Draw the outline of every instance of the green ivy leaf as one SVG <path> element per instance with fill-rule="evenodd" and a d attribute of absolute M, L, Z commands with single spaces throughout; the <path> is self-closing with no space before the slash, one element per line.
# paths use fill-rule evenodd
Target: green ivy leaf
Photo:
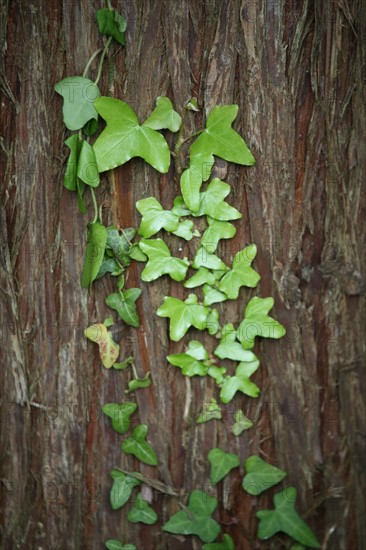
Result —
<path fill-rule="evenodd" d="M 189 263 L 186 258 L 182 260 L 171 256 L 170 250 L 166 244 L 162 239 L 152 239 L 150 240 L 142 239 L 139 243 L 140 248 L 149 259 L 147 264 L 141 275 L 141 279 L 146 282 L 149 282 L 155 280 L 161 276 L 167 274 L 175 281 L 181 281 L 185 278 Z"/>
<path fill-rule="evenodd" d="M 78 161 L 77 176 L 82 181 L 86 184 L 94 188 L 98 186 L 100 182 L 99 174 L 94 151 L 90 144 L 86 141 L 83 141 Z"/>
<path fill-rule="evenodd" d="M 199 209 L 191 214 L 196 217 L 206 215 L 215 220 L 224 221 L 234 220 L 242 218 L 242 214 L 238 210 L 231 206 L 224 200 L 230 192 L 230 185 L 215 177 L 208 185 L 205 192 L 200 193 L 200 202 Z"/>
<path fill-rule="evenodd" d="M 211 365 L 208 370 L 208 375 L 215 379 L 216 383 L 219 385 L 223 384 L 225 374 L 227 369 L 224 367 L 220 367 L 213 365 Z"/>
<path fill-rule="evenodd" d="M 234 258 L 232 269 L 224 275 L 219 284 L 219 290 L 226 293 L 229 299 L 238 299 L 239 291 L 242 286 L 253 288 L 258 284 L 260 277 L 258 273 L 250 267 L 256 255 L 257 249 L 255 245 L 250 245 L 237 253 Z"/>
<path fill-rule="evenodd" d="M 89 223 L 88 226 L 86 251 L 81 282 L 82 288 L 87 288 L 96 278 L 103 261 L 107 238 L 107 230 L 101 223 L 97 222 L 93 223 Z"/>
<path fill-rule="evenodd" d="M 194 97 L 192 97 L 188 103 L 187 102 L 186 109 L 189 110 L 197 112 L 200 110 L 198 104 L 197 99 Z"/>
<path fill-rule="evenodd" d="M 172 232 L 178 229 L 179 223 L 179 217 L 171 211 L 164 210 L 159 202 L 153 197 L 148 198 L 137 201 L 136 207 L 142 216 L 142 219 L 138 233 L 145 238 L 149 238 L 163 228 L 168 232 Z"/>
<path fill-rule="evenodd" d="M 223 542 L 221 543 L 212 543 L 204 544 L 202 548 L 202 550 L 235 550 L 235 546 L 233 540 L 230 535 L 224 533 L 223 538 Z"/>
<path fill-rule="evenodd" d="M 85 135 L 89 137 L 90 137 L 96 133 L 98 129 L 98 120 L 92 119 L 85 124 L 82 130 Z"/>
<path fill-rule="evenodd" d="M 255 336 L 278 339 L 284 336 L 286 332 L 285 328 L 277 321 L 267 315 L 275 303 L 272 297 L 264 298 L 253 297 L 249 302 L 245 310 L 245 317 L 238 329 L 237 333 L 237 337 L 240 341 L 244 349 L 250 349 L 254 347 Z"/>
<path fill-rule="evenodd" d="M 172 233 L 177 236 L 182 238 L 188 241 L 192 239 L 194 235 L 195 237 L 200 236 L 199 232 L 196 230 L 192 230 L 194 229 L 194 225 L 192 221 L 190 220 L 184 220 L 186 221 L 179 222 L 178 228 L 174 231 Z"/>
<path fill-rule="evenodd" d="M 208 360 L 208 354 L 205 348 L 200 342 L 194 340 L 189 343 L 188 348 L 185 353 L 167 355 L 167 359 L 171 365 L 178 367 L 182 369 L 182 374 L 190 377 L 195 375 L 204 376 L 208 373 L 208 366 L 203 362 Z"/>
<path fill-rule="evenodd" d="M 138 523 L 138 522 L 150 525 L 155 524 L 158 518 L 156 512 L 150 507 L 149 503 L 142 498 L 141 494 L 138 494 L 135 501 L 133 506 L 129 512 L 127 516 L 128 520 L 132 523 Z"/>
<path fill-rule="evenodd" d="M 214 288 L 209 285 L 205 284 L 202 289 L 204 298 L 203 305 L 208 306 L 213 305 L 211 304 L 222 302 L 227 300 L 228 299 L 225 293 L 221 292 L 218 290 Z"/>
<path fill-rule="evenodd" d="M 64 185 L 68 190 L 73 191 L 77 191 L 77 173 L 78 161 L 83 142 L 79 140 L 79 134 L 73 134 L 64 142 L 66 146 L 70 149 L 70 152 L 67 163 L 64 176 Z"/>
<path fill-rule="evenodd" d="M 137 405 L 132 402 L 126 402 L 121 404 L 115 403 L 109 403 L 105 404 L 102 408 L 103 413 L 111 419 L 113 429 L 117 432 L 123 434 L 127 432 L 130 426 L 131 422 L 130 417 L 137 409 Z"/>
<path fill-rule="evenodd" d="M 196 421 L 197 424 L 205 423 L 209 421 L 214 419 L 218 419 L 218 420 L 222 419 L 222 414 L 221 407 L 217 403 L 216 399 L 212 398 L 210 403 L 205 403 L 203 407 L 202 411 L 199 415 Z"/>
<path fill-rule="evenodd" d="M 215 350 L 214 354 L 221 359 L 229 359 L 237 361 L 242 361 L 249 362 L 257 360 L 255 354 L 250 351 L 244 349 L 240 343 L 236 342 L 236 332 L 232 324 L 229 323 L 223 326 L 222 331 L 222 336 L 219 344 Z"/>
<path fill-rule="evenodd" d="M 235 376 L 228 377 L 223 383 L 220 394 L 220 398 L 223 403 L 228 403 L 233 398 L 237 391 L 239 391 L 251 397 L 258 397 L 260 390 L 249 378 L 259 367 L 259 360 L 256 359 L 250 362 L 241 362 L 236 369 Z"/>
<path fill-rule="evenodd" d="M 141 250 L 139 246 L 139 243 L 133 243 L 129 251 L 129 257 L 133 260 L 141 262 L 146 262 L 148 258 L 147 257 Z"/>
<path fill-rule="evenodd" d="M 110 494 L 110 503 L 113 510 L 116 510 L 122 507 L 127 503 L 131 496 L 133 489 L 141 483 L 140 481 L 136 479 L 125 474 L 119 470 L 113 468 L 110 472 L 113 482 L 112 488 Z"/>
<path fill-rule="evenodd" d="M 211 542 L 215 540 L 219 534 L 221 529 L 218 523 L 210 517 L 217 507 L 217 502 L 216 498 L 210 496 L 203 492 L 198 490 L 193 490 L 189 498 L 188 511 L 181 510 L 172 516 L 163 527 L 163 530 L 174 534 L 191 535 L 196 535 L 204 542 Z"/>
<path fill-rule="evenodd" d="M 130 257 L 129 253 L 131 248 L 131 242 L 134 237 L 136 233 L 135 229 L 131 228 L 127 228 L 123 229 L 121 233 L 116 227 L 112 226 L 107 228 L 108 237 L 107 240 L 107 248 L 111 250 L 115 258 L 124 266 L 128 266 L 130 263 Z"/>
<path fill-rule="evenodd" d="M 94 101 L 101 95 L 97 85 L 89 79 L 79 76 L 68 77 L 57 83 L 54 88 L 56 92 L 62 96 L 64 100 L 63 107 L 63 117 L 64 123 L 68 129 L 74 131 L 82 129 L 89 120 L 93 119 L 97 120 L 98 114 L 94 106 Z"/>
<path fill-rule="evenodd" d="M 158 460 L 156 454 L 152 448 L 146 440 L 148 430 L 147 426 L 142 424 L 134 428 L 131 436 L 122 442 L 121 447 L 122 451 L 128 454 L 132 454 L 141 461 L 147 464 L 156 466 L 158 464 Z"/>
<path fill-rule="evenodd" d="M 138 389 L 141 389 L 149 387 L 151 385 L 151 381 L 150 377 L 151 373 L 149 372 L 148 371 L 144 378 L 136 378 L 128 382 L 128 389 L 124 391 L 127 394 Z"/>
<path fill-rule="evenodd" d="M 214 335 L 218 332 L 219 328 L 219 314 L 217 309 L 215 308 L 211 308 L 206 320 L 206 325 L 205 327 L 210 335 Z"/>
<path fill-rule="evenodd" d="M 215 285 L 216 280 L 213 274 L 210 270 L 205 267 L 200 267 L 196 273 L 189 279 L 184 283 L 184 287 L 189 288 L 194 288 L 202 285 L 206 283 L 210 285 Z"/>
<path fill-rule="evenodd" d="M 243 483 L 242 484 L 245 491 L 252 495 L 257 496 L 278 483 L 287 476 L 286 472 L 266 462 L 256 455 L 248 457 L 244 465 L 247 473 L 243 479 Z"/>
<path fill-rule="evenodd" d="M 105 368 L 111 368 L 118 358 L 120 347 L 119 345 L 115 343 L 110 332 L 109 332 L 104 324 L 95 324 L 85 329 L 84 334 L 87 338 L 93 342 L 97 343 L 99 347 L 99 352 L 102 363 Z"/>
<path fill-rule="evenodd" d="M 143 124 L 143 126 L 150 128 L 154 130 L 168 129 L 173 132 L 177 132 L 179 130 L 182 121 L 180 115 L 175 111 L 169 98 L 159 96 L 156 101 L 156 107 L 155 109 L 148 118 Z"/>
<path fill-rule="evenodd" d="M 124 361 L 119 363 L 115 363 L 113 366 L 114 369 L 119 370 L 124 370 L 128 368 L 128 366 L 132 364 L 133 362 L 133 358 L 132 356 L 128 356 Z"/>
<path fill-rule="evenodd" d="M 228 270 L 228 269 L 224 262 L 217 256 L 213 254 L 207 252 L 207 250 L 202 246 L 200 246 L 193 261 L 192 266 L 195 269 L 199 269 L 200 267 L 204 267 L 208 269 L 217 270 Z"/>
<path fill-rule="evenodd" d="M 136 288 L 132 288 L 123 292 L 115 293 L 108 295 L 105 301 L 108 306 L 117 311 L 120 318 L 127 324 L 136 328 L 140 326 L 140 323 L 136 308 L 135 302 L 139 297 L 141 293 L 141 289 Z"/>
<path fill-rule="evenodd" d="M 107 123 L 106 127 L 93 145 L 98 166 L 99 172 L 103 172 L 114 168 L 125 163 L 135 157 L 141 157 L 161 173 L 167 173 L 170 163 L 170 152 L 166 141 L 160 133 L 145 126 L 140 126 L 136 114 L 125 102 L 113 98 L 101 97 L 93 103 L 98 112 Z"/>
<path fill-rule="evenodd" d="M 105 255 L 102 263 L 100 267 L 97 276 L 96 275 L 95 280 L 102 278 L 105 274 L 109 273 L 113 276 L 117 276 L 121 275 L 124 271 L 124 269 L 114 257 L 109 257 Z"/>
<path fill-rule="evenodd" d="M 191 326 L 192 326 L 199 330 L 204 330 L 206 319 L 209 313 L 209 309 L 203 305 L 199 305 L 197 297 L 191 293 L 185 302 L 173 297 L 165 297 L 164 302 L 156 312 L 158 316 L 170 318 L 170 339 L 174 341 L 180 340 L 186 333 Z"/>
<path fill-rule="evenodd" d="M 235 414 L 234 419 L 235 419 L 235 423 L 233 424 L 232 429 L 233 434 L 237 437 L 245 430 L 250 429 L 253 425 L 253 421 L 246 417 L 242 411 L 238 410 Z"/>
<path fill-rule="evenodd" d="M 240 463 L 239 457 L 235 454 L 231 453 L 227 453 L 222 450 L 218 448 L 215 448 L 210 451 L 208 455 L 208 459 L 211 465 L 210 479 L 212 484 L 216 484 L 221 480 L 234 468 L 238 467 Z"/>
<path fill-rule="evenodd" d="M 124 545 L 119 541 L 115 539 L 111 539 L 105 542 L 107 550 L 137 550 L 136 546 L 132 544 L 128 544 Z"/>
<path fill-rule="evenodd" d="M 207 216 L 208 223 L 208 227 L 204 233 L 201 240 L 201 244 L 205 247 L 208 252 L 213 253 L 216 251 L 219 241 L 223 239 L 230 239 L 234 237 L 236 233 L 236 228 L 232 224 L 225 221 L 219 221 Z"/>
<path fill-rule="evenodd" d="M 204 177 L 205 163 L 210 165 L 212 156 L 215 155 L 229 162 L 233 162 L 243 165 L 253 165 L 255 161 L 244 141 L 241 137 L 231 126 L 238 113 L 238 105 L 216 106 L 211 111 L 207 119 L 206 128 L 200 135 L 190 148 L 190 164 L 189 169 L 182 174 L 181 183 L 182 194 L 186 204 L 193 212 L 199 209 L 199 191 Z"/>
<path fill-rule="evenodd" d="M 108 8 L 104 8 L 96 11 L 96 16 L 98 24 L 98 29 L 101 35 L 112 36 L 120 45 L 125 45 L 125 31 L 127 27 L 127 23 L 125 18 L 117 12 Z"/>
<path fill-rule="evenodd" d="M 258 529 L 258 537 L 262 540 L 266 540 L 279 532 L 283 532 L 302 544 L 306 547 L 317 548 L 321 546 L 313 532 L 297 513 L 295 509 L 295 504 L 297 491 L 295 487 L 290 486 L 279 492 L 274 495 L 274 500 L 275 510 L 260 510 L 256 514 L 260 521 Z"/>

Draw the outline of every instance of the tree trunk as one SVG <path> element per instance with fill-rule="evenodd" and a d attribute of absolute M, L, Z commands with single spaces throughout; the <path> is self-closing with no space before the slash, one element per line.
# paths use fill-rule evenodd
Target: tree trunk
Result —
<path fill-rule="evenodd" d="M 278 342 L 268 341 L 255 347 L 262 364 L 256 381 L 262 389 L 260 399 L 239 398 L 224 408 L 224 421 L 195 425 L 195 417 L 217 392 L 212 381 L 191 379 L 190 383 L 166 361 L 167 354 L 183 349 L 183 343 L 169 344 L 167 320 L 154 315 L 165 294 L 183 295 L 180 286 L 163 278 L 148 286 L 139 282 L 140 263 L 128 270 L 128 286 L 142 286 L 138 308 L 142 324 L 138 331 L 120 324 L 114 331 L 124 354 L 133 353 L 139 376 L 151 370 L 153 385 L 136 393 L 140 421 L 149 425 L 149 439 L 160 460 L 157 470 L 121 453 L 120 438 L 100 411 L 103 403 L 123 400 L 128 376 L 101 368 L 96 346 L 83 337 L 84 328 L 110 315 L 104 301 L 113 284 L 106 277 L 87 292 L 80 285 L 87 219 L 78 212 L 76 198 L 61 185 L 66 153 L 61 99 L 53 90 L 53 85 L 67 75 L 81 74 L 92 52 L 103 44 L 94 18 L 100 2 L 1 0 L 0 51 L 6 67 L 0 70 L 1 102 L 1 234 L 0 291 L 2 299 L 1 424 L 1 477 L 2 549 L 101 549 L 108 537 L 135 544 L 140 550 L 201 548 L 194 537 L 178 537 L 161 532 L 161 526 L 177 508 L 176 498 L 157 494 L 153 503 L 160 520 L 153 527 L 128 524 L 125 509 L 114 511 L 109 506 L 110 471 L 114 466 L 136 471 L 188 492 L 195 488 L 216 494 L 209 484 L 208 451 L 215 446 L 239 453 L 242 461 L 255 452 L 288 471 L 288 482 L 299 488 L 298 508 L 327 549 L 365 549 L 365 247 L 365 6 L 363 0 L 312 1 L 182 0 L 178 2 L 127 0 L 112 3 L 128 20 L 126 49 L 113 46 L 109 74 L 105 68 L 101 91 L 129 102 L 142 120 L 153 109 L 157 95 L 168 95 L 179 112 L 194 94 L 203 106 L 201 114 L 187 114 L 186 131 L 200 126 L 214 105 L 237 103 L 240 111 L 234 126 L 247 142 L 258 163 L 252 169 L 217 163 L 221 178 L 233 185 L 229 201 L 244 213 L 234 241 L 221 248 L 221 257 L 229 263 L 235 252 L 251 241 L 258 245 L 256 268 L 262 276 L 258 295 L 275 297 L 275 317 L 287 327 L 287 336 Z M 139 225 L 136 200 L 153 195 L 169 208 L 178 190 L 171 171 L 163 176 L 142 161 L 134 160 L 105 176 L 97 200 L 105 202 L 104 219 L 124 227 Z M 266 542 L 256 539 L 256 509 L 272 507 L 273 489 L 256 499 L 243 492 L 238 469 L 219 486 L 217 518 L 239 549 L 280 548 L 282 539 Z M 255 428 L 236 438 L 231 433 L 233 414 L 240 407 L 255 421 Z M 251 294 L 243 291 L 239 300 L 221 308 L 221 319 L 237 323 Z M 192 243 L 183 250 L 192 257 Z M 193 330 L 189 337 L 205 338 Z"/>

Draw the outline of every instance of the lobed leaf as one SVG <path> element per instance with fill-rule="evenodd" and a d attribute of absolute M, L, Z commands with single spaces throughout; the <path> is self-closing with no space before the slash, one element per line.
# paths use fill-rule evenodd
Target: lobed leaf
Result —
<path fill-rule="evenodd" d="M 112 488 L 110 494 L 110 503 L 113 510 L 118 509 L 122 507 L 127 503 L 131 496 L 133 489 L 141 483 L 140 481 L 136 479 L 125 474 L 119 470 L 113 468 L 110 472 L 113 482 Z"/>
<path fill-rule="evenodd" d="M 244 349 L 250 349 L 254 347 L 255 336 L 278 339 L 284 336 L 286 332 L 285 328 L 277 321 L 267 315 L 269 311 L 273 307 L 274 301 L 272 297 L 264 298 L 253 297 L 249 302 L 245 310 L 245 317 L 238 328 L 237 337 L 240 341 Z"/>
<path fill-rule="evenodd" d="M 55 84 L 54 90 L 63 97 L 63 117 L 64 123 L 68 129 L 74 131 L 82 129 L 87 122 L 92 119 L 97 120 L 98 114 L 94 105 L 94 101 L 101 95 L 97 85 L 92 81 L 86 78 L 79 76 L 75 76 L 66 78 Z"/>
<path fill-rule="evenodd" d="M 208 459 L 211 465 L 210 477 L 212 484 L 216 484 L 226 476 L 232 469 L 237 467 L 240 465 L 240 461 L 239 457 L 235 454 L 231 453 L 227 453 L 222 450 L 218 448 L 215 448 L 210 451 L 208 455 Z"/>
<path fill-rule="evenodd" d="M 158 464 L 158 460 L 156 454 L 152 448 L 146 440 L 148 429 L 147 425 L 138 425 L 133 431 L 130 437 L 123 441 L 121 445 L 121 449 L 127 454 L 132 454 L 141 461 L 147 464 L 156 466 Z"/>

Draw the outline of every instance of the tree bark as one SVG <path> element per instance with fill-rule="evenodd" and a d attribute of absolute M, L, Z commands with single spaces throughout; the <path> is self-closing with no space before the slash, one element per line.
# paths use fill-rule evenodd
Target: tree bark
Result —
<path fill-rule="evenodd" d="M 207 454 L 214 446 L 239 453 L 242 462 L 253 452 L 288 471 L 288 484 L 294 484 L 299 490 L 298 506 L 326 549 L 366 549 L 365 512 L 365 209 L 365 6 L 363 1 L 204 0 L 198 1 L 126 0 L 112 3 L 128 20 L 126 49 L 114 46 L 101 86 L 104 95 L 113 95 L 131 104 L 142 121 L 153 108 L 158 95 L 168 95 L 179 112 L 194 94 L 203 107 L 200 114 L 187 113 L 186 133 L 202 124 L 212 106 L 233 103 L 240 105 L 235 128 L 245 138 L 258 163 L 251 169 L 217 162 L 217 173 L 233 186 L 229 201 L 244 213 L 234 240 L 220 249 L 226 263 L 247 243 L 255 242 L 259 250 L 255 265 L 261 276 L 259 295 L 275 297 L 274 315 L 288 330 L 284 340 L 259 343 L 255 348 L 262 362 L 256 381 L 262 389 L 260 399 L 239 398 L 224 408 L 224 421 L 197 425 L 193 419 L 218 391 L 207 379 L 186 381 L 176 369 L 167 366 L 166 355 L 183 349 L 183 343 L 169 343 L 167 321 L 154 315 L 165 295 L 184 296 L 178 284 L 163 279 L 147 286 L 139 281 L 140 265 L 134 264 L 128 272 L 128 286 L 142 286 L 142 295 L 138 307 L 142 325 L 137 331 L 118 323 L 113 331 L 125 354 L 133 353 L 138 374 L 152 373 L 152 386 L 136 392 L 140 422 L 149 425 L 149 439 L 160 460 L 157 470 L 122 454 L 119 437 L 101 412 L 102 404 L 124 400 L 127 375 L 102 369 L 95 345 L 86 342 L 82 330 L 110 315 L 104 301 L 113 284 L 108 279 L 97 282 L 90 293 L 80 288 L 87 219 L 78 212 L 75 197 L 61 186 L 66 153 L 61 99 L 52 88 L 64 76 L 81 74 L 92 52 L 103 45 L 94 18 L 100 2 L 2 0 L 0 21 L 1 89 L 1 206 L 0 293 L 2 298 L 1 425 L 1 479 L 2 549 L 100 549 L 109 537 L 133 543 L 141 550 L 201 548 L 195 537 L 178 537 L 161 532 L 161 526 L 177 508 L 177 498 L 156 494 L 153 504 L 160 519 L 153 527 L 128 524 L 125 509 L 112 511 L 108 502 L 113 466 L 140 472 L 185 492 L 197 488 L 219 497 L 218 519 L 240 549 L 281 548 L 283 538 L 266 542 L 257 540 L 255 510 L 272 507 L 273 489 L 256 500 L 241 489 L 242 471 L 235 470 L 217 490 L 210 487 Z M 104 176 L 97 200 L 105 202 L 104 219 L 124 227 L 140 224 L 135 201 L 153 194 L 169 209 L 178 190 L 172 171 L 162 176 L 138 159 Z M 219 308 L 221 320 L 238 323 L 251 292 L 242 291 L 239 300 Z M 255 421 L 255 428 L 236 438 L 231 433 L 234 411 L 240 408 Z M 192 257 L 192 242 L 182 250 Z M 177 242 L 171 239 L 172 253 L 178 253 Z M 203 335 L 192 331 L 190 337 L 204 340 Z"/>

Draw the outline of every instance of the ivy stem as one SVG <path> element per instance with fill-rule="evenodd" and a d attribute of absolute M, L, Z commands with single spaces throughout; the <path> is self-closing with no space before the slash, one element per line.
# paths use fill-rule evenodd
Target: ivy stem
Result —
<path fill-rule="evenodd" d="M 94 82 L 97 85 L 99 81 L 101 76 L 104 59 L 106 55 L 110 45 L 113 38 L 114 37 L 109 37 L 104 47 L 99 63 L 98 71 L 96 79 Z"/>
<path fill-rule="evenodd" d="M 86 77 L 89 70 L 91 64 L 97 55 L 101 52 L 102 52 L 102 48 L 100 48 L 94 52 L 90 58 L 86 65 L 82 76 L 85 78 Z"/>
<path fill-rule="evenodd" d="M 93 202 L 94 210 L 94 218 L 92 222 L 92 223 L 96 223 L 96 222 L 98 218 L 98 207 L 96 199 L 95 194 L 93 187 L 89 186 L 90 188 L 92 198 Z"/>
<path fill-rule="evenodd" d="M 112 11 L 113 9 L 111 2 L 111 0 L 107 0 L 107 3 L 108 9 Z"/>

